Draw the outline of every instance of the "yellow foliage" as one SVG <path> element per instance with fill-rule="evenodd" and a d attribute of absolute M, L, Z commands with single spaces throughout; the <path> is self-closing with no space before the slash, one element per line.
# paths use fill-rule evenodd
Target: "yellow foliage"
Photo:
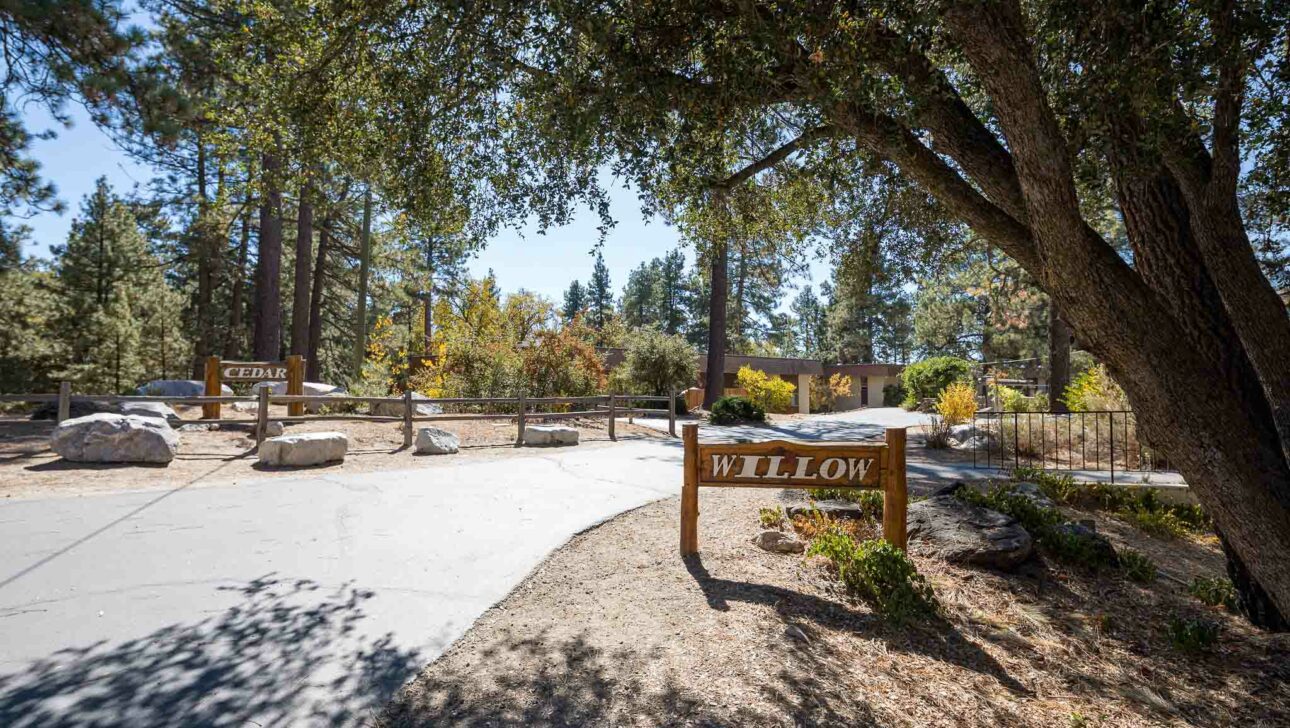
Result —
<path fill-rule="evenodd" d="M 812 412 L 830 412 L 834 410 L 837 398 L 851 395 L 852 380 L 850 376 L 839 373 L 836 373 L 827 378 L 820 376 L 812 377 L 810 392 L 810 407 Z"/>
<path fill-rule="evenodd" d="M 976 412 L 976 399 L 972 386 L 965 382 L 959 381 L 950 384 L 940 393 L 936 407 L 937 411 L 948 425 L 955 425 L 970 421 Z"/>
<path fill-rule="evenodd" d="M 770 376 L 764 372 L 745 365 L 737 372 L 737 385 L 746 391 L 748 398 L 768 412 L 783 412 L 789 409 L 796 386 L 776 376 Z"/>

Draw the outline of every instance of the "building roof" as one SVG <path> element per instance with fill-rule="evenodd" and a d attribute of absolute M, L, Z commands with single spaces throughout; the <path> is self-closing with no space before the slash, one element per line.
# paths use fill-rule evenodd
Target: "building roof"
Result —
<path fill-rule="evenodd" d="M 852 364 L 824 364 L 824 373 L 831 375 L 836 373 L 851 376 L 870 376 L 879 377 L 898 376 L 903 369 L 904 365 L 894 364 L 872 363 L 856 363 Z"/>
<path fill-rule="evenodd" d="M 768 374 L 783 375 L 818 375 L 824 373 L 824 366 L 820 361 L 815 359 L 757 356 L 731 354 L 727 353 L 725 357 L 725 373 L 737 373 L 740 368 L 747 366 L 760 370 Z M 706 372 L 707 360 L 707 355 L 704 351 L 699 358 L 699 372 Z"/>

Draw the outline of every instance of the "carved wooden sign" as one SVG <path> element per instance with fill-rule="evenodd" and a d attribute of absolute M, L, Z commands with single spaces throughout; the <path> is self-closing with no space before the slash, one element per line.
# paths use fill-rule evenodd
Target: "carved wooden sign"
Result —
<path fill-rule="evenodd" d="M 905 463 L 905 429 L 899 428 L 887 429 L 883 442 L 837 443 L 811 443 L 776 440 L 756 443 L 698 444 L 698 425 L 686 425 L 683 430 L 684 448 L 684 480 L 681 503 L 681 552 L 686 556 L 698 553 L 698 488 L 703 487 L 738 487 L 812 489 L 881 489 L 884 493 L 883 532 L 886 539 L 900 548 L 905 547 L 907 497 Z"/>
<path fill-rule="evenodd" d="M 288 377 L 288 362 L 229 362 L 225 361 L 220 363 L 219 369 L 221 380 L 225 382 L 245 382 L 286 381 Z"/>

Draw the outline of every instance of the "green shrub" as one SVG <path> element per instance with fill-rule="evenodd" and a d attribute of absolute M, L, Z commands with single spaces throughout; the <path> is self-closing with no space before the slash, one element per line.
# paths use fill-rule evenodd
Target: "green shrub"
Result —
<path fill-rule="evenodd" d="M 895 383 L 883 385 L 883 407 L 889 407 L 900 406 L 902 402 L 906 399 L 906 393 L 903 384 Z"/>
<path fill-rule="evenodd" d="M 1212 521 L 1200 506 L 1188 504 L 1168 504 L 1161 500 L 1157 492 L 1149 488 L 1130 487 L 1103 483 L 1076 483 L 1069 475 L 1030 468 L 1018 468 L 1012 472 L 1012 480 L 1036 483 L 1043 493 L 1055 501 L 1067 505 L 1109 511 L 1147 532 L 1157 536 L 1178 537 L 1190 532 L 1202 532 L 1212 528 Z"/>
<path fill-rule="evenodd" d="M 895 625 L 901 625 L 914 620 L 935 616 L 939 608 L 933 590 L 905 553 L 884 540 L 867 540 L 858 544 L 849 536 L 830 530 L 818 536 L 811 544 L 807 555 L 822 555 L 829 559 L 837 569 L 839 579 L 849 593 L 864 600 L 885 620 Z"/>
<path fill-rule="evenodd" d="M 1127 398 L 1121 388 L 1111 378 L 1104 365 L 1099 364 L 1089 368 L 1075 377 L 1063 392 L 1061 399 L 1071 412 L 1111 411 L 1128 409 Z"/>
<path fill-rule="evenodd" d="M 1188 588 L 1188 593 L 1208 605 L 1213 606 L 1223 606 L 1229 611 L 1236 611 L 1237 606 L 1236 599 L 1237 595 L 1234 586 L 1227 577 L 1195 577 Z"/>
<path fill-rule="evenodd" d="M 724 396 L 714 402 L 709 417 L 709 421 L 714 424 L 732 424 L 745 421 L 765 421 L 765 410 L 747 398 L 738 396 Z"/>
<path fill-rule="evenodd" d="M 1039 396 L 1028 397 L 1019 390 L 1002 385 L 995 385 L 992 390 L 990 401 L 991 405 L 997 401 L 1001 411 L 1010 412 L 1041 412 L 1047 410 L 1047 399 Z"/>
<path fill-rule="evenodd" d="M 697 379 L 698 351 L 680 335 L 669 335 L 649 326 L 634 331 L 626 350 L 623 369 L 626 376 L 637 390 L 654 395 L 667 395 L 692 385 Z"/>
<path fill-rule="evenodd" d="M 1186 618 L 1175 615 L 1170 617 L 1167 627 L 1167 633 L 1173 647 L 1179 651 L 1196 653 L 1209 650 L 1216 642 L 1219 634 L 1219 625 L 1215 622 L 1209 620 L 1194 618 Z"/>
<path fill-rule="evenodd" d="M 1115 565 L 1116 553 L 1092 534 L 1084 534 L 1074 527 L 1059 510 L 1040 506 L 1024 495 L 1015 492 L 1011 483 L 995 483 L 985 494 L 972 488 L 960 488 L 956 494 L 961 500 L 995 510 L 1017 519 L 1022 525 L 1048 553 L 1061 561 L 1096 569 Z"/>
<path fill-rule="evenodd" d="M 785 515 L 781 507 L 776 506 L 774 509 L 765 507 L 759 509 L 759 519 L 763 527 L 770 528 L 777 528 L 781 526 L 785 519 Z"/>
<path fill-rule="evenodd" d="M 840 489 L 814 489 L 807 491 L 813 500 L 845 500 L 860 504 L 862 513 L 865 518 L 880 519 L 882 515 L 884 498 L 882 491 L 872 490 Z"/>
<path fill-rule="evenodd" d="M 1120 567 L 1126 578 L 1139 583 L 1147 583 L 1155 580 L 1157 576 L 1157 568 L 1154 562 L 1148 557 L 1136 551 L 1124 549 L 1119 552 Z"/>
<path fill-rule="evenodd" d="M 905 391 L 904 406 L 912 408 L 923 399 L 935 399 L 950 384 L 956 381 L 968 379 L 971 365 L 968 361 L 955 357 L 942 356 L 930 358 L 907 366 L 902 373 L 902 385 Z"/>

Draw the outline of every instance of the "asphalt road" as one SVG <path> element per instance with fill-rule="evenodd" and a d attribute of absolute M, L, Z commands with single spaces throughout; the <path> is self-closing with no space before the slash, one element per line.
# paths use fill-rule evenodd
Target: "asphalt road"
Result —
<path fill-rule="evenodd" d="M 544 451 L 487 461 L 451 458 L 416 471 L 329 476 L 324 469 L 254 484 L 9 502 L 0 505 L 0 726 L 72 726 L 333 725 L 360 723 L 525 577 L 545 556 L 577 532 L 631 508 L 680 492 L 680 445 L 645 441 Z"/>

